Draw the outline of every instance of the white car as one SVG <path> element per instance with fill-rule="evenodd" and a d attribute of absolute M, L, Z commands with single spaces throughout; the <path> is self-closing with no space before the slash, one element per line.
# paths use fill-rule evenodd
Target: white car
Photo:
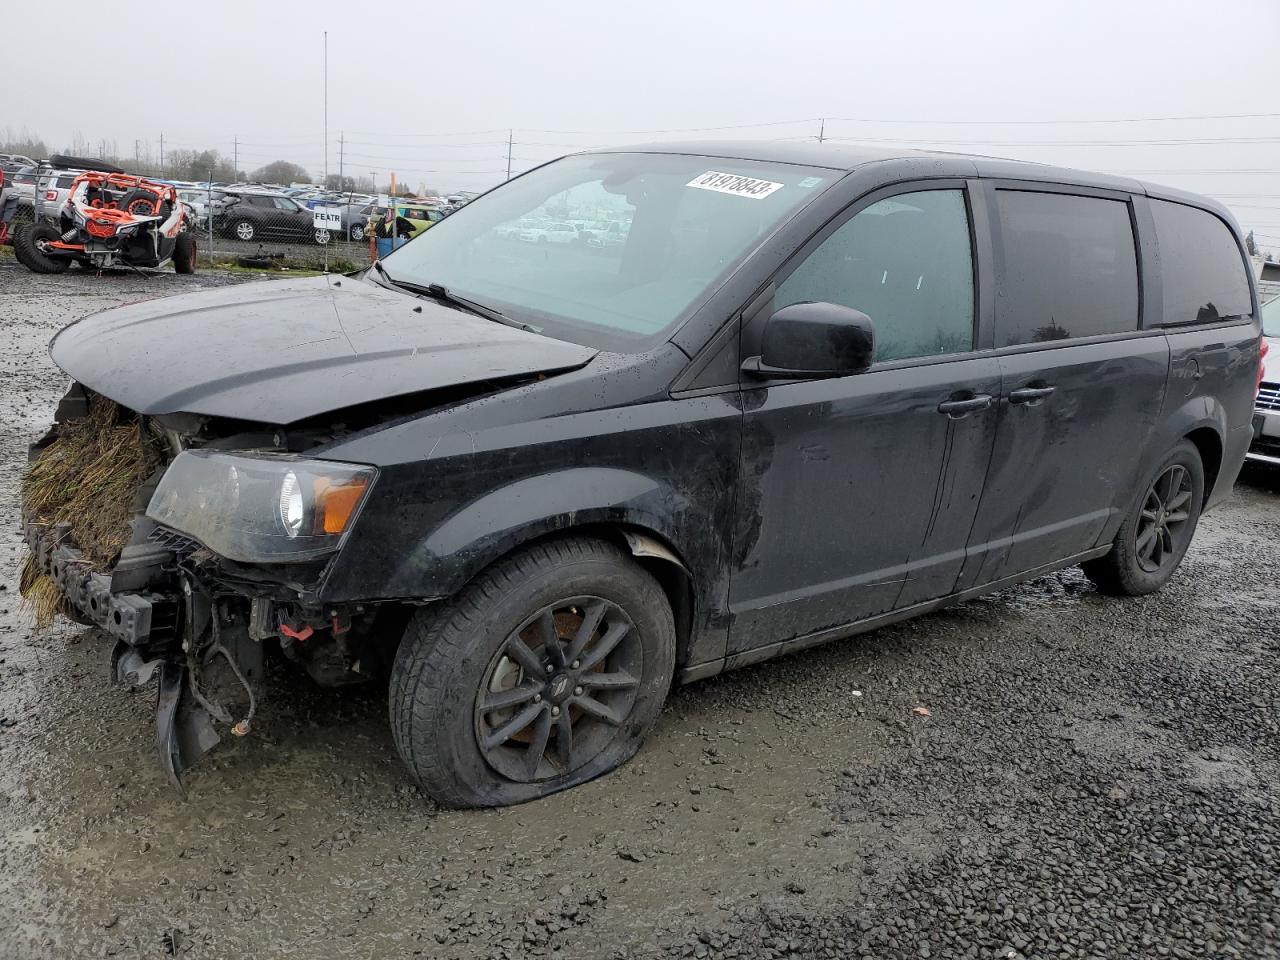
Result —
<path fill-rule="evenodd" d="M 1261 307 L 1263 342 L 1266 351 L 1262 363 L 1261 381 L 1256 401 L 1253 422 L 1254 438 L 1246 459 L 1280 466 L 1280 297 L 1276 297 Z"/>
<path fill-rule="evenodd" d="M 630 222 L 613 221 L 594 232 L 588 242 L 591 247 L 601 249 L 619 246 L 625 243 L 629 232 Z"/>
<path fill-rule="evenodd" d="M 552 221 L 538 226 L 523 229 L 518 235 L 519 239 L 526 242 L 564 244 L 573 244 L 579 242 L 579 232 L 573 225 L 565 222 Z"/>

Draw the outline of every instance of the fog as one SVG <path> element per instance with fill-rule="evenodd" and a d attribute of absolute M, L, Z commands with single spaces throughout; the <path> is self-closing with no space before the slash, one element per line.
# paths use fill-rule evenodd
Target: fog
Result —
<path fill-rule="evenodd" d="M 1029 159 L 1132 175 L 1217 196 L 1267 245 L 1280 249 L 1280 73 L 1276 67 L 1280 4 L 1272 0 L 1042 4 L 986 0 L 970 3 L 738 3 L 459 2 L 353 4 L 327 0 L 177 4 L 61 0 L 57 5 L 5 4 L 6 90 L 0 98 L 0 133 L 30 131 L 56 150 L 76 145 L 132 157 L 179 149 L 216 149 L 248 171 L 280 158 L 299 163 L 315 178 L 336 172 L 446 190 L 486 188 L 506 177 L 509 135 L 512 173 L 582 147 L 674 138 L 857 139 Z M 326 136 L 325 31 L 328 65 Z"/>

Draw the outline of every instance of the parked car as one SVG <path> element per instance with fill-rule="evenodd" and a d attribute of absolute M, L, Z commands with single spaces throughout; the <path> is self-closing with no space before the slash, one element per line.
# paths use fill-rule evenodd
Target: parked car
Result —
<path fill-rule="evenodd" d="M 188 205 L 194 212 L 197 224 L 203 228 L 207 227 L 209 217 L 213 216 L 216 220 L 223 212 L 226 205 L 226 195 L 218 190 L 203 189 L 196 187 L 184 187 L 178 189 L 178 195 L 184 204 Z"/>
<path fill-rule="evenodd" d="M 1280 296 L 1271 300 L 1262 307 L 1262 330 L 1264 338 L 1264 355 L 1253 422 L 1253 441 L 1247 456 L 1251 460 L 1280 466 Z"/>
<path fill-rule="evenodd" d="M 541 225 L 525 228 L 518 235 L 518 239 L 527 242 L 542 244 L 557 244 L 562 245 L 579 243 L 580 239 L 578 229 L 570 223 L 558 221 L 552 221 Z"/>
<path fill-rule="evenodd" d="M 626 241 L 630 226 L 629 222 L 612 221 L 594 231 L 588 239 L 588 246 L 599 249 L 605 249 L 623 245 Z"/>
<path fill-rule="evenodd" d="M 300 240 L 324 244 L 330 240 L 330 231 L 315 228 L 312 212 L 291 199 L 280 194 L 225 190 L 224 195 L 224 208 L 214 215 L 214 228 L 222 234 L 246 242 L 261 240 Z"/>
<path fill-rule="evenodd" d="M 403 218 L 411 224 L 410 238 L 415 237 L 443 219 L 448 215 L 439 208 L 399 201 L 395 206 L 397 218 Z M 371 205 L 369 217 L 366 224 L 366 235 L 373 230 L 376 222 L 384 216 L 388 207 L 384 205 Z M 353 228 L 351 240 L 360 240 L 364 237 L 355 237 Z"/>
<path fill-rule="evenodd" d="M 7 165 L 28 166 L 35 167 L 36 161 L 25 155 L 10 153 L 0 153 L 0 164 Z M 6 166 L 6 174 L 8 171 L 8 166 Z"/>
<path fill-rule="evenodd" d="M 252 689 L 268 642 L 325 684 L 364 683 L 389 659 L 391 731 L 403 761 L 434 799 L 451 806 L 494 806 L 536 799 L 610 772 L 631 757 L 655 726 L 670 686 L 895 622 L 1077 563 L 1104 594 L 1147 595 L 1173 578 L 1204 511 L 1228 496 L 1248 448 L 1260 357 L 1259 313 L 1239 227 L 1217 202 L 1135 180 L 985 158 L 832 145 L 709 143 L 573 155 L 539 167 L 489 192 L 361 274 L 240 286 L 120 306 L 63 328 L 50 356 L 73 382 L 57 411 L 63 426 L 108 402 L 147 425 L 158 467 L 117 565 L 88 572 L 74 515 L 61 526 L 27 512 L 25 529 L 37 570 L 55 578 L 70 609 L 116 636 L 116 677 L 159 675 L 159 744 L 172 778 L 217 742 L 204 675 L 231 660 Z M 644 231 L 626 237 L 626 268 L 564 247 L 488 246 L 495 226 L 525 217 L 562 192 L 589 185 L 627 199 Z M 57 429 L 33 448 L 37 464 L 57 449 Z"/>
<path fill-rule="evenodd" d="M 72 187 L 81 171 L 75 170 L 57 170 L 55 171 L 46 171 L 39 179 L 38 187 L 41 200 L 40 206 L 42 219 L 57 221 L 63 208 L 69 199 Z"/>

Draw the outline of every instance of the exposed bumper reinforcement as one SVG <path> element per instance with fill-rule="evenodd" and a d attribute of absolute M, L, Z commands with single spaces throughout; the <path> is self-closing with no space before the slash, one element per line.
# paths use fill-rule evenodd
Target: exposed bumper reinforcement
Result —
<path fill-rule="evenodd" d="M 39 569 L 55 582 L 69 604 L 87 620 L 100 626 L 110 634 L 132 645 L 140 645 L 149 640 L 158 626 L 172 629 L 176 604 L 174 598 L 155 593 L 112 593 L 110 576 L 91 570 L 81 551 L 69 542 L 69 525 L 52 526 L 29 521 L 25 527 L 25 538 Z"/>

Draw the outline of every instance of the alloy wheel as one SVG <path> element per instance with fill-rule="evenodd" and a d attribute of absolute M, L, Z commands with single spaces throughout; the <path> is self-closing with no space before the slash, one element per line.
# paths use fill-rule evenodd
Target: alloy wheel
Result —
<path fill-rule="evenodd" d="M 252 224 L 247 222 L 239 222 L 235 228 L 235 232 L 238 238 L 243 241 L 250 241 L 254 238 L 255 230 Z"/>
<path fill-rule="evenodd" d="M 1158 572 L 1168 564 L 1176 563 L 1189 532 L 1190 509 L 1193 487 L 1191 474 L 1183 465 L 1173 464 L 1160 474 L 1147 492 L 1141 509 L 1136 533 L 1135 552 L 1139 566 L 1148 573 Z"/>
<path fill-rule="evenodd" d="M 576 597 L 552 603 L 540 609 L 510 633 L 487 667 L 475 703 L 475 737 L 480 752 L 490 767 L 514 782 L 530 783 L 569 773 L 590 761 L 613 740 L 632 710 L 637 697 L 643 665 L 643 648 L 635 624 L 617 604 L 597 597 Z"/>

